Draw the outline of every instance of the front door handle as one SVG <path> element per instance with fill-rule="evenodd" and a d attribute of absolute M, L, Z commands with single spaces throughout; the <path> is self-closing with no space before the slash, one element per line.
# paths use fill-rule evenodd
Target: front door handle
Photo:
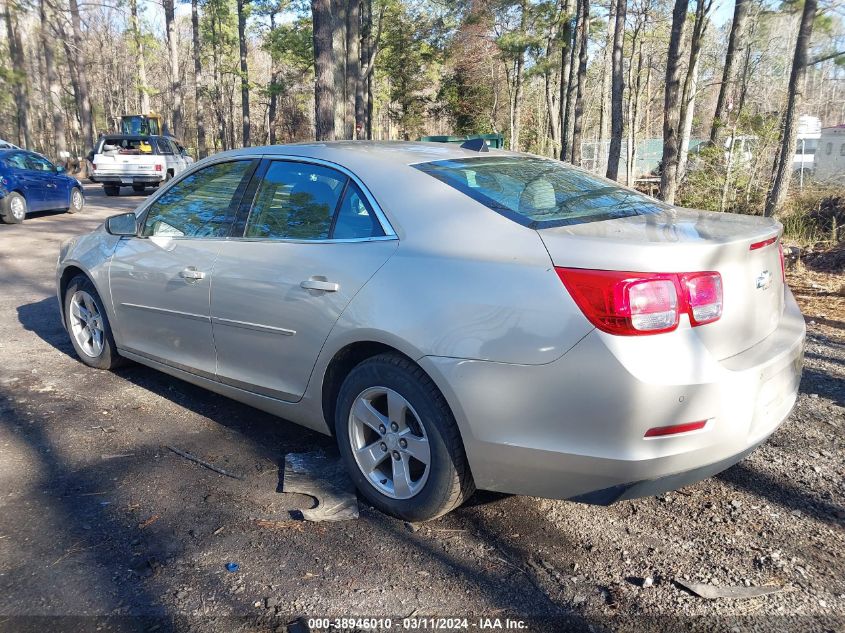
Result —
<path fill-rule="evenodd" d="M 196 281 L 201 280 L 205 278 L 206 274 L 205 272 L 199 271 L 192 267 L 188 267 L 179 273 L 180 277 L 188 281 Z"/>
<path fill-rule="evenodd" d="M 339 284 L 336 283 L 318 279 L 311 279 L 300 282 L 300 286 L 304 289 L 322 291 L 327 292 L 335 292 L 339 290 Z"/>

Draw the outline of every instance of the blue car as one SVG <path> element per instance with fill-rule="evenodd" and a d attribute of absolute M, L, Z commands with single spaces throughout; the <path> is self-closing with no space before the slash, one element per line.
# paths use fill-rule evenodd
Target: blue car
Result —
<path fill-rule="evenodd" d="M 65 210 L 69 213 L 81 212 L 85 204 L 82 185 L 78 180 L 65 174 L 63 167 L 58 167 L 41 155 L 20 149 L 2 149 L 0 153 L 0 220 L 8 224 L 21 223 L 28 212 L 48 210 Z"/>

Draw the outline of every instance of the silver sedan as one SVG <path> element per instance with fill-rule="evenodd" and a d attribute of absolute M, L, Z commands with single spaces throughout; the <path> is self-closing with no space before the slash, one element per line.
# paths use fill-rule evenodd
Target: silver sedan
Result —
<path fill-rule="evenodd" d="M 56 275 L 63 320 L 78 355 L 86 365 L 109 370 L 129 358 L 336 438 L 342 456 L 359 491 L 378 509 L 410 521 L 432 519 L 460 505 L 476 488 L 602 504 L 666 491 L 709 476 L 744 458 L 785 420 L 794 404 L 802 365 L 805 324 L 784 277 L 779 223 L 763 218 L 691 211 L 673 207 L 559 162 L 522 154 L 436 144 L 343 142 L 240 149 L 202 160 L 130 213 L 111 217 L 101 228 L 62 246 Z"/>

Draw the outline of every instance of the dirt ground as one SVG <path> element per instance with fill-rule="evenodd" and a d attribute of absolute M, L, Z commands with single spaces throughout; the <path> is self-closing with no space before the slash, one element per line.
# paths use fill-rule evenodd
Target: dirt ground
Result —
<path fill-rule="evenodd" d="M 838 294 L 844 276 L 803 271 L 790 277 L 808 320 L 806 365 L 797 408 L 770 440 L 743 462 L 714 478 L 673 493 L 604 507 L 483 493 L 442 520 L 411 526 L 384 516 L 362 503 L 359 520 L 326 524 L 303 523 L 290 517 L 312 503 L 309 497 L 279 493 L 285 453 L 332 447 L 329 439 L 136 364 L 112 373 L 88 369 L 77 360 L 58 318 L 53 269 L 61 241 L 92 229 L 108 215 L 140 203 L 140 195 L 105 199 L 99 187 L 89 185 L 87 211 L 83 215 L 35 214 L 22 225 L 0 227 L 0 631 L 124 630 L 129 631 L 306 631 L 308 617 L 392 617 L 392 630 L 403 630 L 403 617 L 452 616 L 457 622 L 406 621 L 421 630 L 451 624 L 469 631 L 506 626 L 506 617 L 530 630 L 845 630 L 845 299 Z M 748 599 L 702 599 L 679 587 L 685 580 L 716 585 L 777 587 L 777 594 Z M 244 477 L 242 481 L 216 474 L 165 449 L 170 444 Z"/>

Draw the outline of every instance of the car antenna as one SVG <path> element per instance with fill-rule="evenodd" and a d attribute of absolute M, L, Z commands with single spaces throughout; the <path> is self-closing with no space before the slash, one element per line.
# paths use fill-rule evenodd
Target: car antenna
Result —
<path fill-rule="evenodd" d="M 459 146 L 463 149 L 479 152 L 489 152 L 487 144 L 485 140 L 481 138 L 471 139 L 466 141 Z"/>

